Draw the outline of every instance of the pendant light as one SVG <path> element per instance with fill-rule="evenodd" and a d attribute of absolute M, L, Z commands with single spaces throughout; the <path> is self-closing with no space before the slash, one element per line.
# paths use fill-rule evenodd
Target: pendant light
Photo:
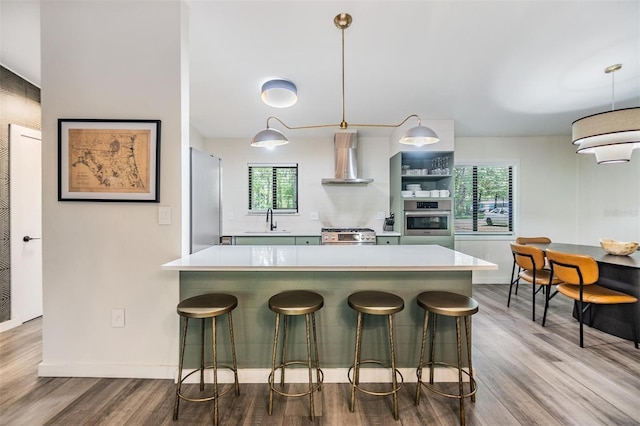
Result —
<path fill-rule="evenodd" d="M 252 139 L 251 145 L 258 147 L 271 147 L 285 144 L 289 141 L 283 133 L 273 128 L 269 127 L 270 120 L 276 120 L 287 129 L 292 130 L 337 127 L 341 129 L 347 129 L 350 125 L 346 122 L 345 113 L 345 85 L 344 48 L 344 30 L 348 28 L 352 22 L 352 17 L 347 13 L 342 13 L 335 16 L 334 21 L 335 26 L 341 30 L 342 40 L 342 59 L 341 63 L 342 67 L 342 119 L 341 123 L 316 125 L 294 126 L 289 126 L 275 116 L 267 117 L 266 128 L 257 133 Z M 378 127 L 397 128 L 406 123 L 410 118 L 417 118 L 418 125 L 411 128 L 403 134 L 398 142 L 409 145 L 421 146 L 435 143 L 440 140 L 437 134 L 431 129 L 421 125 L 421 121 L 419 116 L 412 114 L 407 117 L 401 122 L 397 124 L 350 124 L 354 127 Z"/>
<path fill-rule="evenodd" d="M 577 153 L 586 154 L 595 154 L 597 164 L 610 164 L 626 162 L 630 161 L 634 149 L 640 148 L 640 107 L 615 110 L 614 95 L 614 73 L 622 68 L 622 64 L 615 64 L 606 68 L 604 72 L 612 74 L 612 106 L 611 111 L 596 114 L 584 117 L 572 123 L 572 143 L 578 145 Z"/>

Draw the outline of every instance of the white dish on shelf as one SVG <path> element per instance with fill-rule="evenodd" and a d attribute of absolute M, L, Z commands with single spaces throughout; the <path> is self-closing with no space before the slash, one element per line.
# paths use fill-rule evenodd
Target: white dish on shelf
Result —
<path fill-rule="evenodd" d="M 410 190 L 406 191 L 404 189 L 401 193 L 403 197 L 413 197 L 414 192 Z"/>
<path fill-rule="evenodd" d="M 429 197 L 431 193 L 431 191 L 415 191 L 415 196 L 418 197 Z"/>

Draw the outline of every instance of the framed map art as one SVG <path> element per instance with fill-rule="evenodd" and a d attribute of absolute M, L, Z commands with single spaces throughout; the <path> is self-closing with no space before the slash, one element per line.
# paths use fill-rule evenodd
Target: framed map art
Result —
<path fill-rule="evenodd" d="M 159 202 L 160 120 L 111 120 L 89 119 L 58 119 L 58 201 L 109 201 L 132 202 Z"/>

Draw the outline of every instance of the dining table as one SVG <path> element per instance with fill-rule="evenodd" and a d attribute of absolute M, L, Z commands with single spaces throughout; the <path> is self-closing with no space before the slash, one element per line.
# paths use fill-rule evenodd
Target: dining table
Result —
<path fill-rule="evenodd" d="M 601 246 L 596 246 L 561 243 L 551 243 L 547 244 L 531 243 L 527 245 L 535 246 L 543 250 L 550 249 L 565 253 L 587 255 L 591 257 L 599 264 L 599 276 L 598 285 L 632 295 L 640 300 L 640 252 L 637 251 L 629 255 L 616 255 L 608 254 Z M 631 320 L 636 321 L 636 330 L 640 330 L 640 301 L 634 304 L 635 314 L 633 319 L 629 318 L 629 310 L 618 305 L 591 305 L 591 313 L 592 327 L 627 340 L 633 340 L 633 331 L 631 325 Z M 577 304 L 574 304 L 573 317 L 578 318 L 578 311 Z M 588 314 L 584 324 L 589 324 Z"/>

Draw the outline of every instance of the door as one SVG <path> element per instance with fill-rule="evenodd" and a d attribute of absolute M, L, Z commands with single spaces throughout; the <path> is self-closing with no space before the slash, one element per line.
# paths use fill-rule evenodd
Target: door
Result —
<path fill-rule="evenodd" d="M 43 311 L 42 268 L 42 213 L 41 194 L 42 190 L 41 143 L 41 132 L 10 123 L 10 198 L 11 278 L 12 320 L 21 323 L 42 315 Z"/>

